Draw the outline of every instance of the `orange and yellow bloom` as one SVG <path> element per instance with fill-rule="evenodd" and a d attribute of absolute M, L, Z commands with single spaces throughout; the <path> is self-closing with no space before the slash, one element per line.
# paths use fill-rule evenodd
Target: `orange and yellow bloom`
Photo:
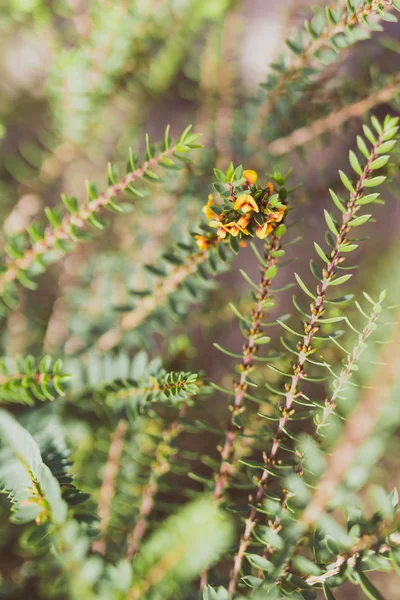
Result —
<path fill-rule="evenodd" d="M 256 171 L 252 170 L 244 170 L 243 175 L 243 176 L 246 180 L 247 184 L 250 185 L 255 184 L 258 178 L 258 175 Z"/>
<path fill-rule="evenodd" d="M 274 228 L 272 224 L 268 221 L 266 222 L 265 222 L 263 226 L 261 226 L 257 227 L 256 232 L 256 236 L 260 239 L 264 239 L 272 232 Z"/>
<path fill-rule="evenodd" d="M 259 208 L 254 198 L 249 194 L 240 194 L 235 201 L 233 209 L 236 210 L 242 209 L 243 213 L 248 213 L 253 211 L 259 213 Z"/>
<path fill-rule="evenodd" d="M 288 208 L 284 205 L 281 206 L 281 207 L 270 213 L 268 213 L 268 222 L 271 221 L 277 223 L 281 222 L 285 214 L 286 208 Z"/>
<path fill-rule="evenodd" d="M 211 206 L 213 205 L 213 196 L 214 195 L 210 194 L 208 196 L 208 200 L 207 204 L 202 207 L 202 210 L 208 220 L 215 218 L 215 214 L 212 210 Z"/>
<path fill-rule="evenodd" d="M 194 237 L 196 241 L 196 244 L 200 250 L 205 250 L 209 248 L 212 244 L 212 241 L 206 237 L 201 235 L 195 235 Z"/>

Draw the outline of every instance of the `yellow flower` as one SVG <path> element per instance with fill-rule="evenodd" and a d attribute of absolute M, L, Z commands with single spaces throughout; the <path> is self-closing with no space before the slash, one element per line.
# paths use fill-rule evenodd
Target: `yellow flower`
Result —
<path fill-rule="evenodd" d="M 273 186 L 272 182 L 269 181 L 266 186 L 266 190 L 267 188 L 269 192 L 269 195 L 273 195 L 272 194 L 274 190 L 274 186 Z"/>
<path fill-rule="evenodd" d="M 250 185 L 256 183 L 256 182 L 258 178 L 258 174 L 256 171 L 252 170 L 244 170 L 243 175 L 243 176 L 246 180 L 247 184 Z"/>
<path fill-rule="evenodd" d="M 208 249 L 211 244 L 211 241 L 207 238 L 205 236 L 199 235 L 195 235 L 194 237 L 196 241 L 196 245 L 198 246 L 200 250 L 204 250 Z"/>
<path fill-rule="evenodd" d="M 269 213 L 268 214 L 268 221 L 272 221 L 277 223 L 281 222 L 284 216 L 287 207 L 286 206 L 282 206 L 282 207 L 273 212 Z"/>
<path fill-rule="evenodd" d="M 240 229 L 239 230 L 248 235 L 250 233 L 247 231 L 247 227 L 249 223 L 251 220 L 251 215 L 249 216 L 244 215 L 236 222 L 236 226 Z"/>
<path fill-rule="evenodd" d="M 256 202 L 253 197 L 249 194 L 240 194 L 237 198 L 234 204 L 234 210 L 242 209 L 243 212 L 246 213 L 253 211 L 259 213 L 259 208 Z"/>
<path fill-rule="evenodd" d="M 273 229 L 273 227 L 269 221 L 265 222 L 263 226 L 258 226 L 256 232 L 256 236 L 261 239 L 265 239 Z"/>
<path fill-rule="evenodd" d="M 220 221 L 216 220 L 213 220 L 208 223 L 208 225 L 211 227 L 216 228 L 220 227 L 221 224 Z"/>
<path fill-rule="evenodd" d="M 227 232 L 224 228 L 223 226 L 220 226 L 217 232 L 218 237 L 219 239 L 223 239 L 226 238 L 227 234 Z"/>
<path fill-rule="evenodd" d="M 216 216 L 215 214 L 210 207 L 213 205 L 213 198 L 212 194 L 209 194 L 208 196 L 208 200 L 207 204 L 202 207 L 202 210 L 204 214 L 205 214 L 207 219 L 212 219 Z"/>
<path fill-rule="evenodd" d="M 241 231 L 247 235 L 249 235 L 247 228 L 248 225 L 251 220 L 251 216 L 242 215 L 237 222 L 232 222 L 224 224 L 222 222 L 220 225 L 220 229 L 218 233 L 219 237 L 226 237 L 226 232 L 233 236 L 233 237 L 237 237 Z M 225 232 L 224 236 L 219 233 L 221 229 Z"/>

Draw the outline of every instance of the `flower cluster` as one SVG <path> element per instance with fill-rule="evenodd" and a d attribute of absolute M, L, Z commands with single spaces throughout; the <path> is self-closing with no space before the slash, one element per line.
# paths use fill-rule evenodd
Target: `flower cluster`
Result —
<path fill-rule="evenodd" d="M 235 237 L 256 236 L 261 239 L 265 239 L 284 218 L 287 206 L 281 201 L 282 193 L 275 193 L 274 185 L 270 181 L 263 187 L 257 185 L 258 175 L 255 170 L 243 170 L 241 166 L 234 170 L 231 164 L 226 173 L 215 169 L 219 182 L 214 185 L 215 189 L 225 201 L 223 206 L 215 205 L 213 195 L 209 194 L 207 203 L 202 209 L 209 222 L 209 227 L 217 229 L 216 236 L 196 235 L 196 243 L 200 249 L 207 249 L 216 242 L 224 240 L 231 236 Z"/>

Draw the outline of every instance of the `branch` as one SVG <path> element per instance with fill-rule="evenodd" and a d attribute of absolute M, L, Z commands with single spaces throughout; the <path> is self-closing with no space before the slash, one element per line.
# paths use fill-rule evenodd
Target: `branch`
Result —
<path fill-rule="evenodd" d="M 368 21 L 369 17 L 381 18 L 379 11 L 388 11 L 394 8 L 392 0 L 373 0 L 369 2 L 363 1 L 352 14 L 347 7 L 343 9 L 343 14 L 336 24 L 329 17 L 322 31 L 318 32 L 313 29 L 313 23 L 307 23 L 307 33 L 309 37 L 304 46 L 292 41 L 287 42 L 290 49 L 294 52 L 290 66 L 282 69 L 274 76 L 271 85 L 272 92 L 267 96 L 267 101 L 262 104 L 254 121 L 254 125 L 250 132 L 248 142 L 251 148 L 256 146 L 261 132 L 269 116 L 275 109 L 280 99 L 285 93 L 290 84 L 300 79 L 304 70 L 313 68 L 316 60 L 316 54 L 326 46 L 332 45 L 339 51 L 333 40 L 336 36 L 361 25 L 371 25 Z M 354 44 L 354 36 L 350 41 Z M 330 11 L 330 17 L 334 12 Z"/>
<path fill-rule="evenodd" d="M 352 465 L 360 446 L 371 434 L 392 395 L 394 386 L 398 379 L 398 361 L 392 348 L 397 346 L 400 336 L 400 328 L 398 324 L 393 334 L 391 342 L 386 347 L 380 360 L 380 366 L 374 376 L 371 386 L 367 389 L 356 410 L 347 422 L 339 444 L 328 458 L 325 474 L 318 483 L 318 487 L 304 513 L 301 520 L 305 525 L 309 526 L 317 521 L 325 510 L 331 498 L 343 480 L 346 473 Z M 379 401 L 377 401 L 377 390 L 379 390 Z"/>
<path fill-rule="evenodd" d="M 268 152 L 274 156 L 279 156 L 287 154 L 296 148 L 304 145 L 329 131 L 337 131 L 341 125 L 351 119 L 360 117 L 376 106 L 387 103 L 400 93 L 400 83 L 397 77 L 394 82 L 392 81 L 385 87 L 379 90 L 374 91 L 371 95 L 353 104 L 348 105 L 335 112 L 332 112 L 327 116 L 316 120 L 310 124 L 296 130 L 287 136 L 272 141 L 268 146 Z"/>
<path fill-rule="evenodd" d="M 334 382 L 334 390 L 329 400 L 326 396 L 325 403 L 325 407 L 321 418 L 317 417 L 316 426 L 317 424 L 316 434 L 318 435 L 320 429 L 325 426 L 330 414 L 335 410 L 336 406 L 337 400 L 347 385 L 349 380 L 352 376 L 358 362 L 362 354 L 366 347 L 366 341 L 372 334 L 376 327 L 376 323 L 381 313 L 382 307 L 381 298 L 374 307 L 373 311 L 369 317 L 367 323 L 359 335 L 351 353 L 347 354 L 346 360 L 346 364 L 341 371 L 339 375 Z M 385 298 L 383 293 L 382 300 Z"/>
<path fill-rule="evenodd" d="M 116 489 L 116 481 L 120 465 L 120 459 L 123 451 L 124 443 L 124 439 L 127 429 L 127 421 L 121 419 L 116 428 L 112 439 L 106 464 L 99 496 L 99 500 L 98 513 L 100 518 L 99 529 L 101 534 L 101 538 L 95 541 L 92 547 L 94 552 L 105 554 L 106 550 L 106 541 L 105 539 L 111 515 L 111 505 Z"/>
<path fill-rule="evenodd" d="M 188 277 L 194 274 L 197 270 L 198 266 L 206 262 L 210 256 L 210 251 L 216 247 L 217 240 L 206 249 L 201 249 L 189 255 L 185 258 L 185 264 L 173 268 L 171 272 L 159 283 L 152 294 L 138 301 L 136 308 L 122 316 L 119 325 L 103 334 L 96 342 L 97 349 L 101 351 L 107 351 L 115 347 L 120 341 L 124 333 L 134 330 L 138 327 L 159 307 L 163 305 L 170 295 L 179 289 Z"/>
<path fill-rule="evenodd" d="M 396 531 L 388 536 L 390 546 L 386 541 L 378 546 L 378 548 L 374 548 L 379 542 L 379 538 L 377 534 L 370 534 L 362 536 L 358 542 L 347 552 L 341 555 L 329 569 L 329 570 L 317 576 L 311 575 L 305 579 L 307 584 L 311 586 L 315 585 L 319 585 L 326 581 L 326 580 L 339 574 L 345 563 L 354 568 L 357 564 L 361 552 L 368 552 L 369 554 L 378 555 L 378 556 L 391 551 L 395 548 L 400 546 L 400 534 Z"/>
<path fill-rule="evenodd" d="M 170 145 L 169 128 L 166 129 L 164 150 L 154 157 L 154 150 L 147 137 L 147 159 L 141 167 L 137 166 L 136 159 L 131 152 L 129 160 L 129 171 L 125 178 L 118 181 L 115 167 L 109 164 L 109 178 L 110 186 L 102 193 L 98 194 L 95 185 L 87 183 L 88 195 L 88 201 L 79 205 L 77 198 L 62 197 L 67 210 L 65 216 L 61 219 L 57 211 L 46 208 L 46 214 L 50 224 L 42 231 L 38 223 L 28 228 L 32 243 L 30 247 L 21 249 L 17 241 L 11 240 L 6 250 L 8 255 L 0 272 L 0 295 L 4 295 L 7 291 L 8 286 L 17 280 L 28 288 L 37 287 L 29 277 L 36 275 L 38 271 L 43 272 L 47 266 L 43 259 L 49 260 L 49 252 L 58 251 L 62 253 L 67 251 L 66 242 L 78 242 L 84 239 L 84 232 L 90 224 L 100 229 L 104 227 L 98 216 L 105 209 L 115 212 L 121 212 L 121 207 L 113 201 L 126 190 L 136 196 L 144 195 L 135 189 L 132 184 L 140 179 L 145 178 L 155 181 L 159 179 L 151 170 L 158 166 L 165 168 L 181 168 L 172 161 L 171 157 L 181 158 L 181 154 L 198 147 L 196 143 L 198 135 L 189 134 L 190 126 L 183 133 L 175 145 Z M 37 272 L 32 272 L 35 265 Z"/>
<path fill-rule="evenodd" d="M 397 133 L 397 128 L 392 129 L 393 123 L 387 120 L 383 131 L 379 123 L 381 131 L 377 140 L 371 135 L 372 147 L 369 153 L 363 170 L 359 164 L 355 165 L 359 176 L 354 188 L 346 176 L 342 173 L 342 181 L 351 194 L 346 207 L 341 208 L 342 223 L 338 230 L 327 212 L 326 219 L 331 231 L 335 236 L 331 258 L 325 257 L 326 265 L 323 271 L 323 279 L 316 291 L 316 297 L 311 304 L 310 311 L 311 316 L 304 325 L 304 335 L 302 341 L 298 345 L 299 354 L 297 362 L 293 364 L 293 373 L 290 377 L 290 382 L 285 387 L 285 401 L 281 409 L 281 414 L 270 453 L 265 458 L 266 467 L 259 481 L 255 498 L 250 497 L 251 509 L 245 521 L 245 527 L 234 562 L 229 585 L 229 594 L 232 599 L 236 590 L 245 553 L 250 542 L 257 518 L 258 506 L 263 499 L 265 489 L 269 481 L 271 469 L 274 465 L 281 442 L 286 436 L 286 427 L 295 410 L 294 404 L 299 393 L 299 384 L 306 375 L 304 367 L 309 355 L 314 352 L 312 343 L 315 335 L 319 330 L 322 324 L 320 320 L 325 310 L 325 303 L 327 291 L 330 285 L 338 285 L 335 281 L 338 266 L 343 262 L 344 258 L 341 253 L 348 243 L 348 235 L 354 223 L 359 224 L 355 217 L 361 207 L 360 202 L 366 187 L 371 187 L 369 182 L 375 163 L 379 156 L 379 151 L 389 134 L 389 139 Z M 303 290 L 314 297 L 302 283 Z M 346 281 L 349 276 L 344 276 Z M 379 178 L 377 183 L 382 182 Z"/>
<path fill-rule="evenodd" d="M 154 507 L 155 498 L 159 488 L 159 480 L 170 471 L 175 452 L 172 446 L 175 439 L 180 435 L 184 428 L 183 423 L 176 419 L 163 433 L 161 439 L 157 446 L 156 451 L 155 459 L 150 468 L 150 476 L 148 481 L 141 494 L 142 498 L 135 526 L 128 539 L 128 548 L 126 554 L 126 560 L 132 560 L 137 553 L 139 549 L 141 541 L 147 531 L 149 517 Z M 181 407 L 179 414 L 179 419 L 183 418 L 187 410 L 187 401 Z"/>
<path fill-rule="evenodd" d="M 276 267 L 279 262 L 279 251 L 281 247 L 279 239 L 273 233 L 265 248 L 265 262 L 261 267 L 261 276 L 256 297 L 257 301 L 255 306 L 251 309 L 251 319 L 248 326 L 248 343 L 243 345 L 243 358 L 238 368 L 241 374 L 239 382 L 235 384 L 235 392 L 234 401 L 231 407 L 232 415 L 225 438 L 225 442 L 221 451 L 221 459 L 220 470 L 216 477 L 215 487 L 213 497 L 216 502 L 220 501 L 232 475 L 232 466 L 234 455 L 234 444 L 240 430 L 235 423 L 235 417 L 239 418 L 246 409 L 243 405 L 248 384 L 247 377 L 254 369 L 254 357 L 258 349 L 257 340 L 262 337 L 262 323 L 264 316 L 265 305 L 270 296 L 269 290 L 276 272 Z"/>

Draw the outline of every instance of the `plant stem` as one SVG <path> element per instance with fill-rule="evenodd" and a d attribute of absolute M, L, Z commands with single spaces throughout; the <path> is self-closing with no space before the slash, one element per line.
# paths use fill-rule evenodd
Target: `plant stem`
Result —
<path fill-rule="evenodd" d="M 280 249 L 280 244 L 279 239 L 272 235 L 265 249 L 265 264 L 261 268 L 261 276 L 259 285 L 259 289 L 256 295 L 257 302 L 255 307 L 251 311 L 252 320 L 249 326 L 249 332 L 248 343 L 243 345 L 243 357 L 239 369 L 241 373 L 239 382 L 235 384 L 235 393 L 233 405 L 231 406 L 232 416 L 242 414 L 246 408 L 243 405 L 246 391 L 248 386 L 247 377 L 253 369 L 253 358 L 258 348 L 257 343 L 257 337 L 260 337 L 261 329 L 261 324 L 264 317 L 263 306 L 269 295 L 269 290 L 273 280 L 266 277 L 266 273 L 270 267 L 275 265 L 279 262 L 279 258 L 271 256 L 271 253 Z M 213 496 L 215 501 L 219 502 L 222 497 L 232 473 L 232 461 L 234 453 L 234 445 L 239 429 L 234 424 L 232 419 L 230 419 L 225 438 L 225 442 L 221 452 L 221 461 L 219 473 L 217 474 Z"/>
<path fill-rule="evenodd" d="M 298 79 L 301 75 L 303 69 L 311 67 L 313 63 L 313 59 L 316 52 L 326 45 L 337 35 L 344 32 L 348 26 L 361 25 L 364 19 L 373 16 L 378 16 L 377 9 L 389 10 L 393 7 L 391 0 L 372 0 L 371 4 L 366 5 L 363 3 L 353 14 L 349 14 L 348 9 L 344 9 L 343 15 L 341 20 L 338 24 L 333 26 L 329 23 L 326 24 L 320 35 L 316 38 L 311 38 L 303 49 L 301 54 L 293 56 L 293 61 L 289 68 L 277 75 L 278 79 L 276 85 L 267 98 L 267 101 L 262 103 L 249 134 L 248 143 L 250 148 L 257 148 L 260 133 L 265 125 L 269 116 L 274 110 L 279 100 L 285 93 L 285 89 L 288 84 Z"/>
<path fill-rule="evenodd" d="M 99 527 L 101 534 L 101 538 L 95 541 L 92 547 L 94 551 L 105 555 L 106 549 L 106 534 L 111 515 L 111 503 L 115 494 L 116 486 L 116 481 L 119 470 L 121 456 L 123 451 L 124 443 L 124 439 L 127 429 L 127 421 L 121 419 L 116 428 L 111 443 L 105 468 L 103 480 L 100 491 L 98 512 L 100 519 Z"/>
<path fill-rule="evenodd" d="M 174 146 L 161 153 L 157 156 L 145 162 L 142 166 L 127 174 L 127 176 L 117 183 L 110 186 L 96 198 L 85 203 L 81 204 L 77 212 L 73 214 L 67 213 L 57 227 L 47 226 L 44 232 L 44 237 L 25 250 L 24 255 L 19 258 L 6 260 L 6 270 L 0 274 L 0 295 L 4 292 L 6 285 L 18 278 L 19 272 L 28 270 L 33 265 L 35 261 L 48 252 L 57 248 L 58 241 L 71 241 L 70 227 L 75 227 L 81 230 L 87 227 L 88 219 L 94 214 L 98 213 L 109 204 L 111 200 L 122 193 L 133 183 L 144 176 L 146 171 L 157 166 L 164 157 L 167 157 L 175 151 L 176 147 Z"/>
<path fill-rule="evenodd" d="M 174 457 L 172 446 L 173 441 L 180 435 L 184 427 L 180 420 L 185 415 L 187 408 L 186 401 L 182 406 L 179 413 L 179 419 L 175 420 L 163 433 L 159 444 L 157 445 L 155 459 L 150 468 L 150 476 L 148 482 L 142 492 L 142 497 L 139 511 L 134 528 L 128 539 L 128 548 L 126 554 L 126 560 L 132 560 L 139 550 L 140 544 L 147 530 L 149 524 L 148 519 L 154 507 L 155 498 L 157 493 L 160 478 L 165 475 L 170 471 L 172 461 Z"/>
<path fill-rule="evenodd" d="M 357 102 L 345 106 L 339 110 L 314 121 L 310 124 L 295 130 L 287 136 L 272 141 L 268 146 L 268 152 L 274 156 L 280 156 L 289 153 L 294 149 L 314 140 L 318 137 L 329 131 L 338 131 L 340 126 L 351 119 L 360 117 L 376 106 L 382 104 L 387 103 L 400 93 L 400 82 L 396 76 L 395 81 L 391 80 L 386 87 L 375 91 L 370 95 Z"/>
<path fill-rule="evenodd" d="M 97 349 L 101 351 L 107 351 L 115 347 L 120 341 L 125 332 L 133 330 L 139 326 L 160 306 L 164 303 L 169 296 L 177 290 L 188 277 L 196 272 L 198 266 L 206 261 L 209 256 L 209 250 L 199 250 L 189 256 L 185 264 L 175 267 L 157 286 L 153 294 L 145 297 L 139 301 L 135 309 L 123 315 L 118 326 L 106 332 L 97 340 L 96 345 Z"/>
<path fill-rule="evenodd" d="M 381 134 L 373 147 L 362 173 L 359 177 L 355 190 L 351 195 L 348 203 L 346 212 L 342 214 L 342 223 L 329 262 L 324 270 L 322 283 L 317 287 L 316 301 L 311 305 L 311 317 L 304 327 L 305 334 L 301 346 L 297 362 L 293 365 L 293 373 L 290 384 L 287 384 L 284 404 L 281 408 L 281 415 L 270 452 L 266 459 L 266 466 L 270 469 L 274 464 L 282 439 L 286 436 L 285 429 L 288 422 L 295 409 L 293 405 L 299 392 L 298 387 L 300 382 L 306 375 L 304 368 L 308 355 L 312 350 L 312 343 L 314 336 L 320 328 L 318 320 L 324 311 L 326 294 L 329 284 L 334 277 L 339 263 L 343 260 L 340 256 L 339 247 L 347 240 L 347 236 L 350 230 L 349 222 L 353 219 L 360 207 L 355 202 L 362 196 L 365 182 L 370 174 L 370 164 L 378 156 L 377 151 L 382 142 Z M 253 506 L 245 521 L 245 529 L 240 542 L 238 551 L 235 557 L 229 585 L 229 596 L 231 600 L 237 588 L 244 556 L 251 539 L 257 518 L 257 508 Z M 258 483 L 257 491 L 254 498 L 250 497 L 251 504 L 259 505 L 263 498 L 265 488 L 269 479 L 269 471 L 265 469 Z"/>
<path fill-rule="evenodd" d="M 280 258 L 271 256 L 272 252 L 279 250 L 281 245 L 279 240 L 273 233 L 265 247 L 265 264 L 260 267 L 261 275 L 256 297 L 257 302 L 251 313 L 252 318 L 249 328 L 248 343 L 243 345 L 243 358 L 239 366 L 240 374 L 240 380 L 235 385 L 234 403 L 230 406 L 232 413 L 225 436 L 225 441 L 221 451 L 220 469 L 216 476 L 213 496 L 214 502 L 221 502 L 225 490 L 233 474 L 235 450 L 234 446 L 239 430 L 233 421 L 234 414 L 238 416 L 246 410 L 243 404 L 248 385 L 247 377 L 253 369 L 253 358 L 258 348 L 257 339 L 260 335 L 262 322 L 264 317 L 263 306 L 269 295 L 269 290 L 273 280 L 266 277 L 266 273 L 270 267 L 276 265 Z M 202 590 L 208 583 L 208 568 L 202 572 L 200 585 Z"/>

